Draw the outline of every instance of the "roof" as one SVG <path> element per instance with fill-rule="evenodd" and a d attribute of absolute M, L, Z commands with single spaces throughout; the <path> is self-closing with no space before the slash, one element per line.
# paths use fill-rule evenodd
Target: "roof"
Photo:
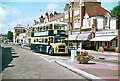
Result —
<path fill-rule="evenodd" d="M 90 9 L 87 11 L 87 14 L 90 16 L 103 16 L 107 13 L 108 13 L 112 16 L 116 16 L 114 15 L 110 12 L 99 5 L 96 5 L 94 6 Z"/>
<path fill-rule="evenodd" d="M 84 0 L 84 2 L 99 2 L 96 0 Z"/>

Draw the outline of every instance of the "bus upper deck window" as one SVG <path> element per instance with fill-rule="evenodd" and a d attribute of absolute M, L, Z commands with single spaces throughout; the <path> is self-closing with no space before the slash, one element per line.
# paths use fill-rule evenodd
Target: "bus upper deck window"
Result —
<path fill-rule="evenodd" d="M 60 24 L 54 24 L 54 29 L 60 29 Z"/>
<path fill-rule="evenodd" d="M 32 28 L 32 32 L 34 32 L 34 28 Z"/>
<path fill-rule="evenodd" d="M 50 24 L 49 29 L 53 29 L 52 24 Z"/>
<path fill-rule="evenodd" d="M 35 38 L 34 41 L 35 42 L 36 42 Z"/>
<path fill-rule="evenodd" d="M 42 39 L 41 41 L 41 37 L 39 40 L 39 43 L 41 43 Z"/>
<path fill-rule="evenodd" d="M 38 31 L 40 31 L 40 27 L 38 27 Z"/>
<path fill-rule="evenodd" d="M 36 39 L 36 42 L 38 42 L 38 39 Z"/>
<path fill-rule="evenodd" d="M 44 38 L 42 38 L 42 43 L 44 43 Z"/>
<path fill-rule="evenodd" d="M 68 26 L 66 24 L 62 24 L 62 28 L 60 29 L 65 30 L 65 28 Z"/>
<path fill-rule="evenodd" d="M 43 26 L 43 31 L 46 30 L 45 26 Z"/>
<path fill-rule="evenodd" d="M 46 30 L 48 30 L 48 26 L 46 26 Z"/>
<path fill-rule="evenodd" d="M 47 43 L 48 39 L 46 37 L 45 39 L 45 43 Z"/>
<path fill-rule="evenodd" d="M 42 25 L 40 28 L 40 31 L 42 31 Z"/>

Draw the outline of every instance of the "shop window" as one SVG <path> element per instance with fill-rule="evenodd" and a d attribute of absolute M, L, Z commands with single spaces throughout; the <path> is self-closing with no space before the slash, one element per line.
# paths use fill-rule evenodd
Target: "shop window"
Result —
<path fill-rule="evenodd" d="M 110 41 L 106 41 L 108 42 L 105 42 L 105 46 L 110 47 L 111 44 Z"/>

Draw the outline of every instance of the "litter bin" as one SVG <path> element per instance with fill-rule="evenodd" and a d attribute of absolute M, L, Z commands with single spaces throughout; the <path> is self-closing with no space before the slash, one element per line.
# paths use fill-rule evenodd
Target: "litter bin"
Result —
<path fill-rule="evenodd" d="M 71 49 L 71 61 L 77 61 L 76 57 L 77 55 L 77 51 L 75 47 Z"/>

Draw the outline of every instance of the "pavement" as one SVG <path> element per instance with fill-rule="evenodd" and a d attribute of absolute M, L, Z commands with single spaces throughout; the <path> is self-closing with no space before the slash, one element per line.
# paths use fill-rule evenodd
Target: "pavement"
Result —
<path fill-rule="evenodd" d="M 58 60 L 55 62 L 66 68 L 78 74 L 83 76 L 88 79 L 94 81 L 99 81 L 97 80 L 104 81 L 120 81 L 120 75 L 119 71 L 120 69 L 120 65 L 118 64 L 119 58 L 120 53 L 108 52 L 99 52 L 91 50 L 85 50 L 83 51 L 88 51 L 88 53 L 93 55 L 94 57 L 95 55 L 95 59 L 106 58 L 104 59 L 96 61 L 94 60 L 89 61 L 89 63 L 87 64 L 79 64 L 78 61 L 71 61 L 70 59 L 64 60 Z M 116 61 L 113 63 L 111 62 Z M 108 61 L 110 62 L 105 62 Z M 24 48 L 23 46 L 22 48 Z M 27 49 L 26 47 L 25 49 Z"/>
<path fill-rule="evenodd" d="M 78 74 L 82 75 L 88 79 L 93 80 L 108 81 L 120 81 L 120 72 L 119 74 L 120 67 L 119 63 L 120 63 L 119 61 L 120 53 L 110 52 L 99 52 L 91 50 L 81 50 L 83 51 L 87 51 L 88 53 L 89 54 L 94 56 L 95 58 L 92 60 L 88 62 L 90 63 L 86 64 L 79 64 L 79 62 L 77 61 L 71 61 L 70 59 L 68 60 L 61 60 L 55 62 L 77 73 Z"/>

